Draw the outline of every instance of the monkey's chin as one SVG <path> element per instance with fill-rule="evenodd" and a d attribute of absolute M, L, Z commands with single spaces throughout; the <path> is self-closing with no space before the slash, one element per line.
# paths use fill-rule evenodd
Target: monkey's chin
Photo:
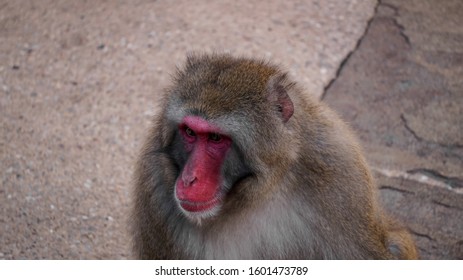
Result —
<path fill-rule="evenodd" d="M 221 199 L 215 198 L 210 201 L 206 202 L 196 202 L 184 201 L 178 200 L 179 207 L 185 216 L 191 221 L 199 225 L 201 225 L 203 221 L 211 218 L 217 215 L 221 207 Z"/>

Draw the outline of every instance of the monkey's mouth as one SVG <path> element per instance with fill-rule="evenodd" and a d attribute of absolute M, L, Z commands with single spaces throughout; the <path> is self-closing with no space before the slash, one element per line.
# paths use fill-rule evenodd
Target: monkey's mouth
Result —
<path fill-rule="evenodd" d="M 197 213 L 201 212 L 205 212 L 210 210 L 214 208 L 220 204 L 220 199 L 216 198 L 206 202 L 195 202 L 183 200 L 179 200 L 180 205 L 185 211 Z"/>

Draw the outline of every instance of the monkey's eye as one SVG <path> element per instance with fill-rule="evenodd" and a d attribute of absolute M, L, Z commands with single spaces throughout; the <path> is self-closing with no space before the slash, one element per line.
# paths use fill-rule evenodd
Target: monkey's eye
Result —
<path fill-rule="evenodd" d="M 185 128 L 185 132 L 187 135 L 187 136 L 191 137 L 195 137 L 196 135 L 194 131 L 190 128 L 187 126 Z"/>
<path fill-rule="evenodd" d="M 220 142 L 222 140 L 222 136 L 220 134 L 214 133 L 210 133 L 209 136 L 209 140 L 216 142 Z"/>

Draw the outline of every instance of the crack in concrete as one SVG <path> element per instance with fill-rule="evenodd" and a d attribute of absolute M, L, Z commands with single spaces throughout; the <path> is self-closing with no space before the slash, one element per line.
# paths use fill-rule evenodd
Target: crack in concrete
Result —
<path fill-rule="evenodd" d="M 394 15 L 392 19 L 392 20 L 394 24 L 399 30 L 399 34 L 405 41 L 408 46 L 411 46 L 410 38 L 406 35 L 405 31 L 405 27 L 398 22 L 397 17 L 401 16 L 400 15 L 400 11 L 398 7 L 392 4 L 387 3 L 383 3 L 383 1 L 381 0 L 379 0 L 379 6 L 387 7 L 394 11 Z"/>
<path fill-rule="evenodd" d="M 381 3 L 381 0 L 379 0 L 376 4 L 374 10 L 374 12 L 372 16 L 367 22 L 365 29 L 363 33 L 357 41 L 356 45 L 355 46 L 346 56 L 341 62 L 335 74 L 335 75 L 328 83 L 324 88 L 320 100 L 323 100 L 326 96 L 327 93 L 330 88 L 339 77 L 343 69 L 350 58 L 354 52 L 356 52 L 359 48 L 362 42 L 369 30 L 373 20 L 376 16 L 378 11 L 378 8 Z"/>
<path fill-rule="evenodd" d="M 404 190 L 399 188 L 387 185 L 383 185 L 379 186 L 379 189 L 384 190 L 390 190 L 395 191 L 406 194 L 411 194 L 415 195 L 415 193 L 411 191 Z"/>
<path fill-rule="evenodd" d="M 417 232 L 411 229 L 409 229 L 410 232 L 415 235 L 421 237 L 425 238 L 432 241 L 435 241 L 435 239 L 434 239 L 430 236 L 429 235 Z"/>
<path fill-rule="evenodd" d="M 380 5 L 391 9 L 394 11 L 394 16 L 399 16 L 399 11 L 398 7 L 392 4 L 388 3 L 383 3 L 383 0 L 379 0 Z"/>
<path fill-rule="evenodd" d="M 372 166 L 371 169 L 376 172 L 382 175 L 390 178 L 394 178 L 402 180 L 410 180 L 419 183 L 429 185 L 429 186 L 440 187 L 458 194 L 463 194 L 463 188 L 453 188 L 441 180 L 437 180 L 422 173 L 417 173 L 413 174 L 399 170 L 391 170 Z"/>
<path fill-rule="evenodd" d="M 403 113 L 402 115 L 401 113 L 400 118 L 403 122 L 405 129 L 410 132 L 417 141 L 421 142 L 425 142 L 425 143 L 437 145 L 443 148 L 454 149 L 458 149 L 463 148 L 463 146 L 461 145 L 455 144 L 451 145 L 447 145 L 434 141 L 429 140 L 419 136 L 418 135 L 408 124 L 408 122 Z"/>
<path fill-rule="evenodd" d="M 378 15 L 378 9 L 382 6 L 390 8 L 394 11 L 394 16 L 391 18 L 393 23 L 399 30 L 399 34 L 404 40 L 407 45 L 411 46 L 410 38 L 406 35 L 405 31 L 405 27 L 398 22 L 397 18 L 399 15 L 399 8 L 391 4 L 387 3 L 383 3 L 383 0 L 378 0 L 378 1 L 375 7 L 373 15 L 368 21 L 363 34 L 358 40 L 353 50 L 351 50 L 341 62 L 334 76 L 328 83 L 324 88 L 323 92 L 320 98 L 322 100 L 325 98 L 328 91 L 334 83 L 339 77 L 343 69 L 352 55 L 358 50 L 362 42 L 366 36 L 370 28 L 373 21 Z"/>
<path fill-rule="evenodd" d="M 432 200 L 432 203 L 439 205 L 446 208 L 453 209 L 463 210 L 463 209 L 457 206 L 451 205 L 437 201 L 436 200 Z"/>
<path fill-rule="evenodd" d="M 399 34 L 404 40 L 406 44 L 410 47 L 411 47 L 411 43 L 409 38 L 405 33 L 405 27 L 398 22 L 396 18 L 393 18 L 392 20 L 394 24 L 399 30 Z"/>
<path fill-rule="evenodd" d="M 341 74 L 342 71 L 351 57 L 359 48 L 371 27 L 373 21 L 380 16 L 379 11 L 380 7 L 387 7 L 393 11 L 393 16 L 384 16 L 391 19 L 393 24 L 397 27 L 399 34 L 404 40 L 407 45 L 411 48 L 411 43 L 410 39 L 405 32 L 405 27 L 399 23 L 397 17 L 400 17 L 400 9 L 396 6 L 389 3 L 384 3 L 383 0 L 378 0 L 374 9 L 374 13 L 367 23 L 364 32 L 358 40 L 354 49 L 349 52 L 339 65 L 335 75 L 324 88 L 323 92 L 320 99 L 323 100 L 326 96 L 328 91 Z M 463 181 L 458 178 L 451 177 L 447 177 L 433 170 L 417 169 L 406 171 L 392 171 L 395 175 L 391 175 L 389 171 L 379 172 L 389 177 L 397 177 L 404 178 L 421 183 L 425 183 L 431 185 L 443 187 L 449 190 L 457 191 L 457 193 L 462 193 L 460 189 L 463 189 Z M 410 126 L 403 113 L 400 117 L 406 130 L 418 141 L 438 145 L 447 148 L 452 148 L 456 146 L 449 147 L 420 137 Z M 389 186 L 381 186 L 382 189 L 389 189 L 406 193 L 410 193 L 410 192 L 402 190 Z"/>
<path fill-rule="evenodd" d="M 412 174 L 423 174 L 434 179 L 435 180 L 440 181 L 448 185 L 453 188 L 463 188 L 463 181 L 459 178 L 446 176 L 442 174 L 435 170 L 431 169 L 421 168 L 416 168 L 418 169 L 407 170 L 407 173 Z"/>
<path fill-rule="evenodd" d="M 408 132 L 409 131 L 412 134 L 415 139 L 421 142 L 422 141 L 426 141 L 423 138 L 419 137 L 413 129 L 408 125 L 408 121 L 407 120 L 403 114 L 402 115 L 401 113 L 400 118 L 403 122 L 404 126 Z"/>

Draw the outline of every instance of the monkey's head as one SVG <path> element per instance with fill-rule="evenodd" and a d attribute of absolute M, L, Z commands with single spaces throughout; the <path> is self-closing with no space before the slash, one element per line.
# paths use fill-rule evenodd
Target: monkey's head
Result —
<path fill-rule="evenodd" d="M 162 145 L 168 149 L 178 175 L 175 183 L 174 196 L 180 209 L 190 220 L 197 221 L 217 215 L 222 208 L 235 203 L 245 203 L 250 196 L 262 196 L 264 191 L 252 187 L 280 178 L 297 154 L 298 139 L 292 137 L 295 124 L 293 120 L 294 107 L 290 92 L 294 86 L 278 68 L 262 61 L 233 58 L 227 55 L 189 56 L 185 67 L 177 71 L 173 85 L 169 89 L 163 115 L 170 129 L 163 132 L 166 142 Z M 250 184 L 251 180 L 258 180 L 260 184 Z M 272 191 L 266 188 L 265 192 Z"/>

